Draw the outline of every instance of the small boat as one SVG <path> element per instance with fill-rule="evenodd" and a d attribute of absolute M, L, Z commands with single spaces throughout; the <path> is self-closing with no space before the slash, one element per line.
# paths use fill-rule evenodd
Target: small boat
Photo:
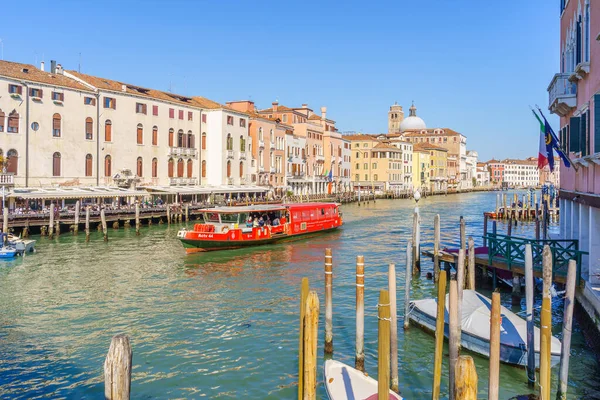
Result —
<path fill-rule="evenodd" d="M 198 210 L 202 215 L 204 223 L 195 224 L 193 230 L 181 229 L 177 235 L 188 253 L 239 248 L 274 243 L 303 237 L 312 234 L 316 234 L 337 229 L 344 223 L 337 203 L 299 203 L 297 204 L 259 205 L 232 207 L 217 207 Z"/>
<path fill-rule="evenodd" d="M 354 368 L 340 362 L 332 360 L 327 360 L 324 365 L 324 375 L 327 394 L 330 400 L 378 400 L 378 381 L 372 378 L 367 376 L 362 372 Z M 389 393 L 389 400 L 402 400 L 402 397 L 390 390 Z"/>
<path fill-rule="evenodd" d="M 463 290 L 461 346 L 489 358 L 489 350 L 491 307 L 491 300 L 473 290 Z M 527 333 L 526 321 L 504 307 L 501 308 L 500 361 L 509 364 L 521 366 L 527 366 L 527 345 L 526 341 Z M 435 332 L 437 309 L 437 298 L 411 301 L 412 310 L 409 315 L 410 321 L 430 332 Z M 560 363 L 561 341 L 555 337 L 551 337 L 551 365 Z M 539 366 L 540 332 L 539 328 L 534 327 L 534 345 L 536 362 Z M 449 325 L 448 304 L 448 295 L 446 295 L 446 302 L 444 336 L 448 338 Z"/>
<path fill-rule="evenodd" d="M 8 244 L 14 247 L 20 255 L 26 253 L 30 253 L 35 252 L 35 248 L 36 240 L 28 239 L 23 239 L 17 236 L 11 235 L 13 234 L 8 234 L 8 238 L 7 240 Z"/>
<path fill-rule="evenodd" d="M 17 251 L 16 249 L 11 247 L 3 246 L 4 247 L 0 247 L 0 259 L 9 259 L 13 258 L 17 255 Z"/>

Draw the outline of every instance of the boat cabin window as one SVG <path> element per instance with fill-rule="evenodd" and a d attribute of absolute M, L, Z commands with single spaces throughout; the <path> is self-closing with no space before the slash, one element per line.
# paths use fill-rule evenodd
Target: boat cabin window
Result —
<path fill-rule="evenodd" d="M 225 213 L 221 214 L 221 222 L 224 223 L 238 223 L 238 219 L 239 215 L 238 213 Z"/>
<path fill-rule="evenodd" d="M 205 212 L 204 215 L 204 221 L 208 223 L 210 222 L 215 223 L 219 223 L 220 221 L 219 217 L 219 213 L 215 212 Z"/>

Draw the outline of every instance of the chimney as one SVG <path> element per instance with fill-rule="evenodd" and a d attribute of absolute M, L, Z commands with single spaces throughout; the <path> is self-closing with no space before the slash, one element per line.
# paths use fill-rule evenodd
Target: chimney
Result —
<path fill-rule="evenodd" d="M 321 116 L 324 121 L 326 119 L 327 107 L 323 107 L 325 106 L 321 107 L 321 114 L 322 114 Z"/>
<path fill-rule="evenodd" d="M 308 109 L 308 105 L 309 104 L 306 103 L 302 104 L 302 108 L 306 109 L 307 107 Z"/>
<path fill-rule="evenodd" d="M 43 60 L 40 65 L 40 69 L 41 71 L 45 71 L 45 64 Z"/>
<path fill-rule="evenodd" d="M 56 67 L 56 73 L 59 74 L 63 74 L 63 69 L 61 64 L 57 64 Z"/>
<path fill-rule="evenodd" d="M 273 112 L 277 112 L 278 108 L 278 103 L 277 101 L 272 103 Z"/>
<path fill-rule="evenodd" d="M 127 91 L 127 86 L 124 84 L 120 85 L 122 86 L 122 91 L 125 92 Z"/>
<path fill-rule="evenodd" d="M 51 60 L 51 68 L 50 72 L 53 74 L 56 73 L 56 62 L 55 60 Z"/>

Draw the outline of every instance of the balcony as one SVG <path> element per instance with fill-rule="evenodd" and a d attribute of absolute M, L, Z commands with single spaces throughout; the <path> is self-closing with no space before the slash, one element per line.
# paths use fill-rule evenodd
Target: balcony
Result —
<path fill-rule="evenodd" d="M 172 177 L 174 178 L 169 178 L 170 184 L 172 186 L 177 185 L 175 186 L 190 185 L 194 185 L 198 184 L 196 178 Z"/>
<path fill-rule="evenodd" d="M 577 105 L 577 85 L 569 81 L 569 74 L 563 73 L 555 74 L 555 75 L 547 90 L 549 93 L 549 110 L 553 113 L 563 117 L 570 113 Z"/>
<path fill-rule="evenodd" d="M 227 159 L 233 159 L 234 157 L 234 151 L 232 150 L 227 150 Z"/>
<path fill-rule="evenodd" d="M 197 150 L 194 148 L 174 147 L 170 147 L 169 150 L 168 155 L 171 157 L 180 157 L 197 158 Z"/>
<path fill-rule="evenodd" d="M 258 168 L 258 172 L 260 173 L 264 173 L 265 171 L 264 166 L 259 166 Z"/>
<path fill-rule="evenodd" d="M 575 83 L 579 80 L 584 79 L 589 73 L 590 67 L 590 63 L 588 62 L 582 62 L 576 65 L 574 72 L 573 72 L 569 75 L 568 80 L 574 83 Z"/>
<path fill-rule="evenodd" d="M 246 152 L 244 151 L 240 151 L 239 154 L 239 159 L 242 160 L 246 160 Z"/>
<path fill-rule="evenodd" d="M 325 160 L 325 159 L 324 155 L 316 155 L 314 156 L 316 161 L 319 162 L 324 162 Z"/>
<path fill-rule="evenodd" d="M 228 177 L 227 179 L 226 177 L 226 183 L 229 185 L 233 185 L 234 183 L 234 179 L 232 177 Z"/>
<path fill-rule="evenodd" d="M 14 174 L 10 173 L 8 173 L 4 174 L 0 173 L 0 186 L 13 186 L 14 184 Z"/>
<path fill-rule="evenodd" d="M 263 150 L 265 146 L 264 141 L 259 139 L 258 142 L 258 146 L 259 148 L 263 148 Z"/>
<path fill-rule="evenodd" d="M 271 167 L 269 171 L 272 175 L 273 174 L 276 173 L 276 169 L 275 167 Z"/>
<path fill-rule="evenodd" d="M 275 144 L 274 142 L 270 142 L 270 148 L 271 150 L 275 150 Z"/>

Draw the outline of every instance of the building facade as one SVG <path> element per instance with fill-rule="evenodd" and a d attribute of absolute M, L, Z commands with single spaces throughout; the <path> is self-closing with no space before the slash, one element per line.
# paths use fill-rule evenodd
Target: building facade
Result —
<path fill-rule="evenodd" d="M 503 180 L 503 185 L 513 188 L 518 188 L 537 187 L 539 184 L 539 171 L 537 168 L 537 159 L 528 159 L 524 160 L 514 159 L 506 159 L 502 161 L 504 165 Z"/>

